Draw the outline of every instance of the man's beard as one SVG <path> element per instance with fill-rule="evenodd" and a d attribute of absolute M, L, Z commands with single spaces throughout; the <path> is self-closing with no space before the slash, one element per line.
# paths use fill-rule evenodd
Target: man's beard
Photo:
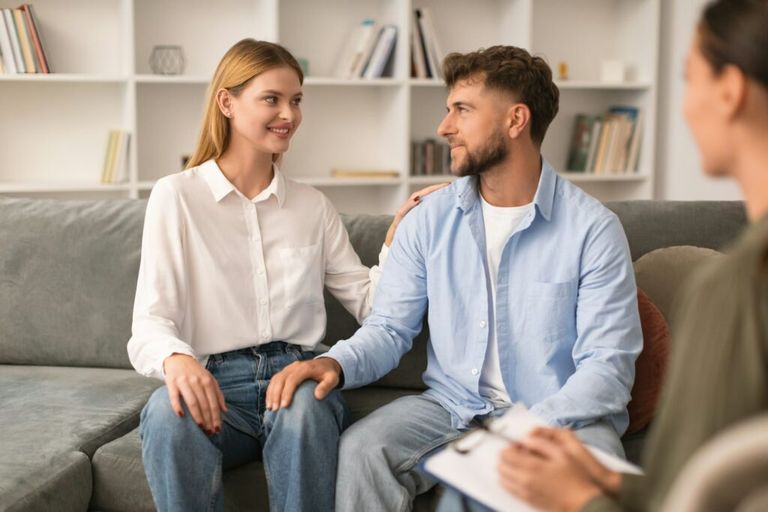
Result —
<path fill-rule="evenodd" d="M 465 147 L 466 154 L 463 163 L 452 172 L 459 177 L 468 176 L 475 176 L 482 173 L 504 161 L 508 155 L 508 150 L 502 133 L 496 132 L 494 136 L 485 145 L 474 152 L 470 153 Z"/>

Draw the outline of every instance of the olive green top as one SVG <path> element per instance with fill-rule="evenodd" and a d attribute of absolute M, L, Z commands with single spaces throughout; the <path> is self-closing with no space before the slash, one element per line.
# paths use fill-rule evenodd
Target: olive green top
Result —
<path fill-rule="evenodd" d="M 662 395 L 659 412 L 654 421 L 643 456 L 644 477 L 625 475 L 618 500 L 603 496 L 589 502 L 581 512 L 638 511 L 659 510 L 675 479 L 694 452 L 721 431 L 738 422 L 768 409 L 768 217 L 747 229 L 726 257 L 720 258 L 698 270 L 684 290 L 677 310 L 668 380 Z"/>

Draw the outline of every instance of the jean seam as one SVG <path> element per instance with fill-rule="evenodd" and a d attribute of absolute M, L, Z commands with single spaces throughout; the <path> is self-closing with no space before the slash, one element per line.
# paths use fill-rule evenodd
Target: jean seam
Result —
<path fill-rule="evenodd" d="M 399 465 L 395 470 L 396 473 L 403 473 L 413 468 L 418 461 L 420 459 L 426 454 L 437 448 L 450 442 L 460 436 L 461 432 L 457 432 L 442 436 L 429 444 L 428 444 L 408 459 Z"/>

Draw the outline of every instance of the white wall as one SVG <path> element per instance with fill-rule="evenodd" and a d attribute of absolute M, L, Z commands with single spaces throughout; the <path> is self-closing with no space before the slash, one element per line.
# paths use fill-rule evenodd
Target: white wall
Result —
<path fill-rule="evenodd" d="M 702 175 L 698 152 L 683 118 L 682 111 L 684 61 L 695 25 L 706 0 L 662 0 L 659 84 L 658 153 L 655 197 L 659 199 L 684 200 L 694 200 L 709 199 L 713 200 L 742 199 L 738 187 L 730 180 L 708 178 Z"/>

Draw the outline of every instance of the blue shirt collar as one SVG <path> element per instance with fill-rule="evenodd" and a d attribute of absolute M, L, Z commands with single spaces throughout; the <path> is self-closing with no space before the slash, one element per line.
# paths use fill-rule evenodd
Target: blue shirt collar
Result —
<path fill-rule="evenodd" d="M 544 219 L 548 221 L 551 219 L 557 180 L 557 174 L 548 162 L 542 158 L 542 164 L 540 177 L 536 192 L 533 201 L 537 211 L 541 214 Z M 475 207 L 479 200 L 479 178 L 476 176 L 462 177 L 456 181 L 457 206 L 465 212 Z"/>

